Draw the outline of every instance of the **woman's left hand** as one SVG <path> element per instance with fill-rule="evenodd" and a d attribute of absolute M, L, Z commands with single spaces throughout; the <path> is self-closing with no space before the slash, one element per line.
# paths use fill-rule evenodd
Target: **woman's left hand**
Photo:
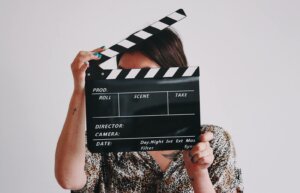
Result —
<path fill-rule="evenodd" d="M 187 150 L 183 152 L 184 158 L 185 166 L 188 172 L 189 176 L 194 176 L 194 174 L 199 174 L 206 170 L 210 167 L 213 162 L 214 159 L 213 150 L 210 146 L 209 140 L 210 142 L 213 138 L 213 133 L 209 132 L 200 135 L 200 142 L 195 145 L 194 146 L 191 150 Z"/>

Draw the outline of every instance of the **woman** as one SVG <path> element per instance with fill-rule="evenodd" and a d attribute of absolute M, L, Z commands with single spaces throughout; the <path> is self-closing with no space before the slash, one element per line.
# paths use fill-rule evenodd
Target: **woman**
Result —
<path fill-rule="evenodd" d="M 104 48 L 102 47 L 89 52 L 81 50 L 74 60 L 71 66 L 74 79 L 74 91 L 69 106 L 67 117 L 57 145 L 55 164 L 55 172 L 58 183 L 64 188 L 83 193 L 104 192 L 141 192 L 145 193 L 160 192 L 187 192 L 210 193 L 219 192 L 226 193 L 243 191 L 240 169 L 236 167 L 235 158 L 235 151 L 232 140 L 227 132 L 219 127 L 211 125 L 202 125 L 200 140 L 190 151 L 179 151 L 175 150 L 140 152 L 123 152 L 103 154 L 99 153 L 92 153 L 86 148 L 85 127 L 85 98 L 84 89 L 85 71 L 88 67 L 87 61 L 99 59 Z M 118 68 L 128 69 L 133 68 L 178 67 L 187 67 L 187 62 L 181 41 L 177 34 L 168 28 L 158 34 L 150 38 L 138 45 L 131 48 L 125 53 L 117 57 Z"/>

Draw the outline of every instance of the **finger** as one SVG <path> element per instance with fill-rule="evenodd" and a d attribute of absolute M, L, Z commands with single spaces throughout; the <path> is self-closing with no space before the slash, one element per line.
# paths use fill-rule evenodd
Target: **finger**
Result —
<path fill-rule="evenodd" d="M 84 51 L 80 51 L 77 56 L 75 60 L 74 67 L 76 69 L 80 69 L 81 67 L 84 63 L 89 61 L 90 60 L 95 60 L 100 58 L 98 57 L 97 56 L 92 53 L 94 52 Z"/>
<path fill-rule="evenodd" d="M 207 142 L 200 142 L 195 145 L 193 147 L 189 152 L 189 156 L 191 157 L 197 153 L 202 152 L 200 151 L 205 151 L 209 145 L 209 143 Z"/>
<path fill-rule="evenodd" d="M 213 163 L 214 157 L 214 155 L 208 155 L 210 156 L 203 157 L 199 159 L 198 159 L 197 163 L 200 164 L 209 164 Z"/>
<path fill-rule="evenodd" d="M 209 132 L 205 132 L 205 133 L 200 135 L 200 141 L 203 142 L 208 142 L 212 140 L 214 138 L 213 133 Z"/>
<path fill-rule="evenodd" d="M 94 55 L 93 54 L 93 53 L 89 51 L 80 51 L 77 56 L 78 63 L 82 64 L 80 66 L 85 62 L 89 61 L 90 60 L 96 56 Z"/>
<path fill-rule="evenodd" d="M 193 155 L 192 158 L 194 160 L 198 160 L 205 157 L 212 155 L 213 155 L 213 152 L 211 148 L 208 149 L 204 151 L 200 152 L 199 152 Z"/>
<path fill-rule="evenodd" d="M 89 63 L 88 62 L 84 62 L 84 64 L 80 67 L 80 71 L 81 71 L 85 72 L 89 66 Z"/>
<path fill-rule="evenodd" d="M 101 59 L 102 56 L 101 51 L 102 53 L 105 49 L 105 46 L 102 46 L 102 47 L 94 49 L 94 50 L 90 52 L 94 53 L 92 54 L 98 57 L 95 59 Z"/>
<path fill-rule="evenodd" d="M 196 163 L 198 162 L 199 158 L 197 156 L 197 154 L 191 157 L 191 162 L 195 164 Z"/>
<path fill-rule="evenodd" d="M 184 159 L 190 159 L 191 157 L 189 155 L 189 150 L 185 150 L 184 149 L 183 154 Z"/>
<path fill-rule="evenodd" d="M 101 52 L 105 50 L 105 46 L 100 47 L 93 50 L 91 51 L 94 52 Z"/>

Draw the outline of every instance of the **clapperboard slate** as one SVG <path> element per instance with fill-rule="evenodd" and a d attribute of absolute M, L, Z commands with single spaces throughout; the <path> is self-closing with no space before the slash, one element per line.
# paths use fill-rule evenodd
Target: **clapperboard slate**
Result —
<path fill-rule="evenodd" d="M 86 83 L 85 87 L 86 99 L 87 135 L 88 147 L 91 152 L 113 152 L 136 151 L 170 150 L 191 149 L 194 144 L 198 142 L 198 137 L 200 133 L 200 115 L 199 92 L 199 67 L 194 66 L 186 67 L 155 68 L 129 69 L 111 69 L 109 70 L 100 68 L 98 65 L 113 57 L 126 51 L 131 47 L 156 34 L 167 27 L 186 17 L 184 10 L 180 9 L 175 12 L 130 36 L 124 40 L 114 45 L 102 52 L 103 56 L 100 60 L 94 60 L 90 61 L 90 66 L 86 72 Z"/>

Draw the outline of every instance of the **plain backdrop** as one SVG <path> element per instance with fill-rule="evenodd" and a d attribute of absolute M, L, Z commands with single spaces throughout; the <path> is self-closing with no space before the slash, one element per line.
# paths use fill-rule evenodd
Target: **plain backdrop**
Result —
<path fill-rule="evenodd" d="M 108 47 L 118 42 L 134 32 L 180 8 L 185 10 L 188 17 L 174 26 L 183 40 L 184 48 L 190 65 L 200 65 L 201 72 L 201 109 L 202 123 L 219 125 L 231 132 L 237 151 L 237 160 L 243 172 L 244 183 L 246 192 L 255 193 L 272 193 L 295 192 L 299 189 L 299 144 L 300 72 L 300 24 L 300 2 L 296 0 L 256 0 L 240 1 L 236 0 L 218 1 L 191 1 L 159 0 L 145 1 L 131 0 L 121 1 L 111 0 L 107 1 L 93 0 L 87 1 L 67 0 L 63 1 L 53 0 L 49 1 L 33 0 L 0 0 L 0 73 L 0 192 L 7 193 L 23 192 L 28 193 L 57 193 L 70 192 L 60 188 L 54 177 L 54 156 L 56 144 L 64 122 L 73 87 L 73 83 L 70 65 L 79 50 L 90 50 L 104 45 Z"/>

